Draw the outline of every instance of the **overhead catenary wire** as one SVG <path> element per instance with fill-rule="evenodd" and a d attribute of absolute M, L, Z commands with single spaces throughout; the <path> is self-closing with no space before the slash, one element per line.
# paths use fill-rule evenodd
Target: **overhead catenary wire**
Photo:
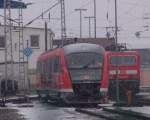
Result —
<path fill-rule="evenodd" d="M 72 14 L 76 12 L 75 10 L 74 12 L 74 9 L 66 15 L 66 19 L 69 20 L 67 18 L 72 15 Z M 82 8 L 90 4 L 92 1 L 91 0 L 89 1 L 83 5 L 78 8 Z"/>
<path fill-rule="evenodd" d="M 6 16 L 6 19 L 16 23 L 19 23 L 17 21 L 11 18 L 7 18 Z M 4 18 L 3 14 L 2 16 L 1 14 L 0 17 L 3 17 Z"/>
<path fill-rule="evenodd" d="M 43 15 L 50 11 L 50 10 L 59 4 L 61 3 L 59 2 L 56 3 L 52 6 L 43 12 L 38 16 L 33 19 L 23 26 L 25 27 L 31 24 L 38 19 Z"/>
<path fill-rule="evenodd" d="M 131 24 L 136 21 L 139 21 L 139 19 L 135 18 L 137 19 L 132 18 L 132 20 L 127 20 L 123 22 L 122 21 L 120 25 L 126 25 Z M 81 4 L 81 8 L 84 7 L 88 5 L 90 5 L 90 3 L 94 0 L 88 0 L 90 1 L 85 1 L 83 4 L 82 6 Z M 140 5 L 136 2 L 130 2 L 122 1 L 126 3 L 124 4 L 128 4 L 133 6 L 137 6 L 137 4 Z M 69 16 L 70 16 L 74 13 L 76 12 L 74 11 L 72 11 L 66 15 L 66 19 L 68 20 Z M 123 15 L 127 15 L 131 13 L 129 12 L 128 11 L 132 11 L 134 7 L 131 8 L 123 14 Z M 54 27 L 55 27 L 55 23 L 56 24 L 56 26 L 59 21 L 58 21 L 54 23 Z M 124 18 L 123 20 L 125 20 Z M 43 0 L 41 0 L 41 1 L 42 1 Z M 52 0 L 52 1 L 53 1 L 54 0 Z M 57 12 L 57 9 L 56 10 Z M 54 12 L 54 14 L 55 14 L 55 13 Z M 33 20 L 33 22 L 34 22 L 34 21 Z"/>
<path fill-rule="evenodd" d="M 89 0 L 89 1 L 79 7 L 80 8 L 82 8 L 90 4 L 93 0 Z M 66 15 L 66 20 L 68 20 L 68 17 L 72 15 L 72 14 L 76 12 L 74 10 L 70 12 Z M 59 22 L 58 20 L 55 24 L 54 22 L 54 26 L 58 25 L 58 21 Z"/>

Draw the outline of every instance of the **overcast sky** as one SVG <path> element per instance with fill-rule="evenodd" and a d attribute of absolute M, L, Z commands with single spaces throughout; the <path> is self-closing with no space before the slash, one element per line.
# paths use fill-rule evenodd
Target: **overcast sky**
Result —
<path fill-rule="evenodd" d="M 120 30 L 118 34 L 119 39 L 118 39 L 120 43 L 127 43 L 128 47 L 133 48 L 150 48 L 150 34 L 149 27 L 147 27 L 150 23 L 150 19 L 143 19 L 146 18 L 150 18 L 150 0 L 118 0 L 118 22 L 119 30 Z M 93 16 L 93 0 L 65 0 L 66 12 L 67 36 L 70 37 L 79 37 L 79 12 L 75 12 L 74 9 L 79 8 L 85 8 L 88 10 L 87 11 L 83 13 L 83 17 L 88 16 Z M 114 26 L 114 0 L 97 0 L 97 36 L 99 37 L 103 37 L 106 35 L 106 31 L 105 27 Z M 31 2 L 35 3 L 29 6 L 28 5 L 28 9 L 24 10 L 24 24 L 28 22 L 34 18 L 42 13 L 42 11 L 46 10 L 47 9 L 58 1 L 59 0 L 22 0 L 27 3 Z M 57 38 L 60 37 L 60 5 L 59 5 L 52 9 L 50 13 L 51 14 L 51 18 L 59 18 L 55 20 L 53 20 L 53 19 L 49 21 L 47 20 L 48 24 L 48 25 L 55 33 Z M 88 21 L 83 18 L 83 37 L 88 37 Z M 38 19 L 29 26 L 36 27 L 43 27 L 44 25 L 44 21 L 46 20 Z M 12 10 L 12 18 L 17 18 L 17 10 Z M 91 24 L 92 28 L 92 36 L 94 36 L 94 25 L 92 20 Z M 141 30 L 140 34 L 140 38 L 136 38 L 135 33 Z M 112 37 L 114 34 L 113 32 L 110 28 L 109 32 L 111 32 Z M 106 18 L 107 12 L 109 13 L 109 19 Z M 43 17 L 47 18 L 49 14 L 47 14 Z M 3 14 L 3 12 L 1 9 L 1 13 Z M 1 21 L 2 23 L 2 18 Z"/>

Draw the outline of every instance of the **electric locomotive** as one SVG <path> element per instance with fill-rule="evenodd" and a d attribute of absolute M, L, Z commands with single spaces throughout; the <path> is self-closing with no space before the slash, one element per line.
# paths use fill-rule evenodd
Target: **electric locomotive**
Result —
<path fill-rule="evenodd" d="M 104 62 L 106 69 L 107 67 L 107 74 L 109 82 L 108 92 L 111 99 L 116 100 L 117 81 L 118 83 L 119 93 L 119 97 L 121 101 L 127 101 L 128 91 L 131 91 L 131 96 L 133 99 L 138 92 L 139 92 L 140 80 L 140 57 L 138 53 L 139 52 L 133 51 L 124 51 L 120 52 L 122 51 L 118 52 L 106 52 L 105 55 L 105 64 Z"/>
<path fill-rule="evenodd" d="M 48 99 L 59 101 L 66 103 L 76 103 L 74 104 L 83 103 L 100 103 L 103 98 L 107 95 L 108 85 L 108 81 L 106 81 L 105 76 L 105 70 L 103 71 L 104 56 L 104 52 L 105 52 L 104 48 L 100 46 L 95 44 L 83 43 L 75 43 L 77 44 L 73 44 L 67 45 L 61 48 L 53 49 L 55 50 L 50 50 L 40 55 L 38 59 L 37 66 L 37 78 L 38 82 L 37 87 L 37 91 L 40 96 L 44 96 Z"/>

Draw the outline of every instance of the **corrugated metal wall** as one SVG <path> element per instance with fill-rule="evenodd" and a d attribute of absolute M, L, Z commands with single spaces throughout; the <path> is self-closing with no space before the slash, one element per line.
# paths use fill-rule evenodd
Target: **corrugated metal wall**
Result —
<path fill-rule="evenodd" d="M 150 68 L 146 68 L 144 69 L 145 68 L 141 69 L 141 77 L 140 86 L 143 87 L 150 87 Z"/>

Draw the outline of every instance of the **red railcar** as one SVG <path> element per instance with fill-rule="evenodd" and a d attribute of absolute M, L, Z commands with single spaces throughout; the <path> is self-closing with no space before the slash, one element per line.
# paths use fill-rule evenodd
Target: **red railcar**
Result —
<path fill-rule="evenodd" d="M 127 97 L 126 92 L 127 94 L 127 91 L 131 90 L 133 94 L 132 94 L 133 96 L 137 93 L 139 92 L 140 74 L 140 58 L 139 54 L 135 51 L 124 51 L 120 52 L 105 52 L 105 58 L 104 62 L 106 71 L 107 71 L 107 78 L 109 81 L 109 85 L 108 89 L 109 97 L 113 98 L 111 99 L 116 99 L 116 84 L 118 79 L 119 87 L 119 94 L 120 100 L 125 100 Z"/>
<path fill-rule="evenodd" d="M 102 69 L 104 68 L 103 62 L 104 64 L 104 52 L 105 52 L 104 48 L 100 46 L 95 44 L 81 43 L 75 43 L 77 44 L 67 45 L 62 48 L 58 48 L 54 50 L 47 51 L 47 52 L 42 54 L 38 59 L 37 66 L 37 78 L 38 82 L 37 89 L 38 94 L 42 95 L 42 94 L 47 96 L 47 98 L 50 98 L 54 100 L 58 100 L 62 101 L 66 103 L 100 103 L 100 102 L 107 93 L 108 87 L 108 82 L 105 77 L 106 77 L 106 69 Z"/>

